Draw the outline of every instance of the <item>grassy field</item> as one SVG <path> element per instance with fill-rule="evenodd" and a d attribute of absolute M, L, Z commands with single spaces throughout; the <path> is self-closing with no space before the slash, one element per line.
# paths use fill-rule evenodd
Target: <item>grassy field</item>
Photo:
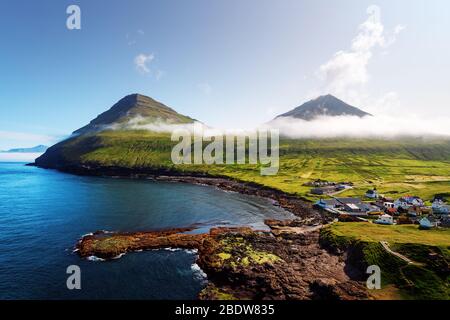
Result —
<path fill-rule="evenodd" d="M 329 227 L 336 236 L 343 236 L 361 241 L 373 242 L 386 241 L 393 245 L 400 244 L 421 244 L 441 247 L 446 250 L 450 248 L 450 229 L 443 229 L 421 230 L 419 229 L 418 225 L 391 225 L 391 226 L 362 222 L 350 223 L 338 222 L 333 224 Z"/>
<path fill-rule="evenodd" d="M 318 179 L 333 181 L 352 181 L 356 188 L 343 192 L 341 196 L 361 196 L 370 188 L 376 187 L 380 192 L 393 197 L 409 194 L 420 196 L 429 201 L 436 194 L 443 194 L 450 197 L 450 140 L 426 140 L 417 139 L 383 140 L 355 139 L 293 140 L 284 139 L 280 140 L 280 169 L 276 176 L 261 176 L 258 165 L 173 165 L 170 158 L 171 149 L 176 143 L 171 141 L 168 134 L 143 131 L 107 131 L 94 136 L 81 136 L 66 143 L 62 146 L 64 158 L 77 163 L 82 162 L 98 163 L 104 165 L 116 165 L 129 168 L 138 167 L 167 167 L 182 171 L 193 172 L 205 172 L 253 182 L 272 187 L 315 201 L 318 197 L 309 194 L 310 187 L 302 186 L 306 182 Z"/>
<path fill-rule="evenodd" d="M 349 261 L 363 271 L 368 265 L 378 265 L 381 270 L 382 289 L 370 291 L 374 297 L 382 299 L 441 299 L 446 300 L 450 298 L 450 275 L 449 271 L 450 255 L 450 230 L 419 230 L 418 226 L 410 225 L 385 226 L 368 223 L 335 223 L 321 230 L 321 242 L 332 248 L 343 250 L 351 249 Z M 410 264 L 387 252 L 381 245 L 380 241 L 388 241 L 391 248 L 409 258 L 416 263 Z"/>

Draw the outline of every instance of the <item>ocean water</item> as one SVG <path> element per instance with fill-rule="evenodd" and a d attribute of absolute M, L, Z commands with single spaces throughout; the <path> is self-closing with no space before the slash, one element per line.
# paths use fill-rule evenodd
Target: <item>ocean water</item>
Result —
<path fill-rule="evenodd" d="M 196 232 L 203 232 L 216 225 L 248 225 L 258 228 L 264 228 L 263 220 L 267 218 L 289 219 L 291 214 L 261 198 L 226 192 L 212 187 L 168 182 L 156 182 L 148 180 L 119 179 L 75 176 L 55 171 L 26 166 L 22 163 L 0 163 L 0 299 L 194 299 L 205 284 L 204 275 L 195 264 L 196 253 L 182 250 L 158 250 L 130 253 L 111 261 L 92 261 L 81 259 L 73 252 L 74 246 L 82 235 L 98 230 L 121 231 L 147 230 L 188 226 L 199 222 L 200 226 Z M 68 290 L 66 286 L 66 268 L 70 265 L 78 265 L 81 269 L 81 290 Z"/>

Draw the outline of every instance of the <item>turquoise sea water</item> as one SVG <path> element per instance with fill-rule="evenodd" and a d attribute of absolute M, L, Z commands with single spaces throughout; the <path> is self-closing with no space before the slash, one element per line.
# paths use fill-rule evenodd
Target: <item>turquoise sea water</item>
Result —
<path fill-rule="evenodd" d="M 141 180 L 83 177 L 27 166 L 22 163 L 0 163 L 0 299 L 194 299 L 205 284 L 204 277 L 195 264 L 196 254 L 186 251 L 155 250 L 128 254 L 117 260 L 98 262 L 81 259 L 72 252 L 77 241 L 84 234 L 98 230 L 121 231 L 147 230 L 187 226 L 197 223 L 202 225 L 196 232 L 205 231 L 216 225 L 249 225 L 259 228 L 264 228 L 263 220 L 267 218 L 287 219 L 293 216 L 280 208 L 272 206 L 268 200 L 236 193 L 228 193 L 213 187 L 176 183 Z M 68 290 L 66 286 L 66 267 L 73 264 L 81 266 L 81 290 Z"/>

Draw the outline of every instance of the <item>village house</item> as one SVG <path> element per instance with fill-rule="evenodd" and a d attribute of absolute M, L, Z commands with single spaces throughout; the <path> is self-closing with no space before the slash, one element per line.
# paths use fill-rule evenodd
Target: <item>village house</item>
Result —
<path fill-rule="evenodd" d="M 383 207 L 386 209 L 395 209 L 395 206 L 393 202 L 383 202 Z"/>
<path fill-rule="evenodd" d="M 376 199 L 378 198 L 378 193 L 375 187 L 374 189 L 368 190 L 365 195 L 367 198 Z"/>
<path fill-rule="evenodd" d="M 305 183 L 304 186 L 308 186 L 313 187 L 310 191 L 311 194 L 318 195 L 327 195 L 350 188 L 351 188 L 353 184 L 348 182 L 340 182 L 338 183 L 319 179 L 317 180 Z"/>
<path fill-rule="evenodd" d="M 387 214 L 385 214 L 381 216 L 380 215 L 379 219 L 375 220 L 374 223 L 386 225 L 393 225 L 394 223 L 393 217 Z"/>
<path fill-rule="evenodd" d="M 387 214 L 394 215 L 398 214 L 398 212 L 396 208 L 386 208 L 385 211 Z"/>
<path fill-rule="evenodd" d="M 420 228 L 423 229 L 429 229 L 434 228 L 438 226 L 439 222 L 436 218 L 432 216 L 427 216 L 429 217 L 423 217 L 419 222 Z"/>
<path fill-rule="evenodd" d="M 445 204 L 443 200 L 441 199 L 435 199 L 432 204 L 432 210 L 433 214 L 449 214 L 450 212 L 450 206 Z"/>
<path fill-rule="evenodd" d="M 407 214 L 410 216 L 418 216 L 422 215 L 423 211 L 422 213 L 422 208 L 420 207 L 414 206 L 410 206 L 407 210 Z"/>
<path fill-rule="evenodd" d="M 424 217 L 419 221 L 420 228 L 423 229 L 429 229 L 433 228 L 433 226 L 429 220 L 428 218 Z"/>
<path fill-rule="evenodd" d="M 355 216 L 367 216 L 371 212 L 380 212 L 379 208 L 373 205 L 364 202 L 358 198 L 354 198 L 349 197 L 345 198 L 321 199 L 314 204 L 321 208 L 335 213 L 352 215 Z"/>
<path fill-rule="evenodd" d="M 423 201 L 420 197 L 414 196 L 404 196 L 394 201 L 394 207 L 398 209 L 399 208 L 401 208 L 405 210 L 408 210 L 411 206 L 422 207 L 424 206 L 424 202 Z"/>
<path fill-rule="evenodd" d="M 331 186 L 335 186 L 336 184 L 336 182 L 326 181 L 327 180 L 316 179 L 318 180 L 308 182 L 304 184 L 305 186 L 318 187 Z"/>
<path fill-rule="evenodd" d="M 322 187 L 317 187 L 310 190 L 311 195 L 312 194 L 319 195 L 330 194 L 337 191 L 336 187 L 334 186 L 326 186 Z"/>

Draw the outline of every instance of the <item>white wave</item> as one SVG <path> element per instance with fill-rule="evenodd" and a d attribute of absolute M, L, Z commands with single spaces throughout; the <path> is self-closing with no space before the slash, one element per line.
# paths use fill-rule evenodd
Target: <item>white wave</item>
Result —
<path fill-rule="evenodd" d="M 105 261 L 105 259 L 100 258 L 96 256 L 90 256 L 86 258 L 89 261 L 98 262 Z"/>
<path fill-rule="evenodd" d="M 192 270 L 194 274 L 194 278 L 198 279 L 199 280 L 205 281 L 207 278 L 207 274 L 198 266 L 199 265 L 195 263 L 191 265 L 191 270 Z"/>
<path fill-rule="evenodd" d="M 81 236 L 81 238 L 83 238 L 87 236 L 93 236 L 93 233 L 88 233 Z"/>
<path fill-rule="evenodd" d="M 183 250 L 180 248 L 172 248 L 168 247 L 170 248 L 163 248 L 163 250 L 174 252 Z"/>

